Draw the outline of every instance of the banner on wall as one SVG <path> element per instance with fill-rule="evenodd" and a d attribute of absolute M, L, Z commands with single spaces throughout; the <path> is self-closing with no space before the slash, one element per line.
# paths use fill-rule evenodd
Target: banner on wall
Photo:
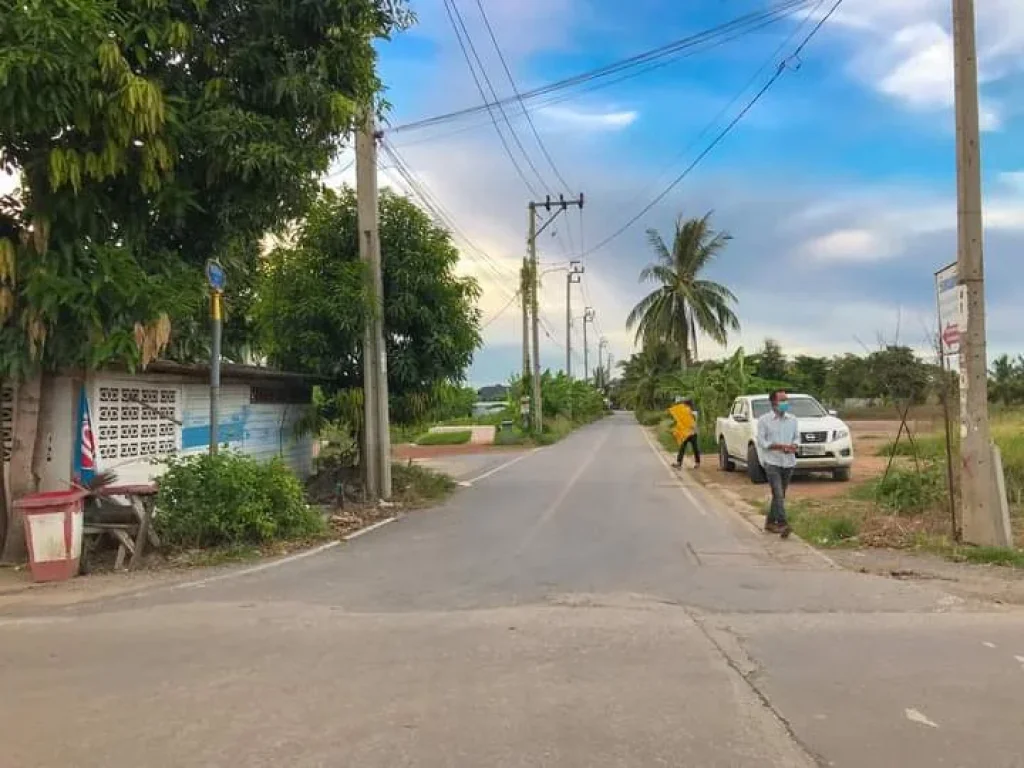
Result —
<path fill-rule="evenodd" d="M 89 409 L 86 387 L 82 385 L 80 393 L 77 422 L 77 432 L 78 438 L 76 444 L 74 474 L 76 482 L 82 485 L 86 485 L 94 479 L 97 467 L 96 460 L 96 447 Z"/>

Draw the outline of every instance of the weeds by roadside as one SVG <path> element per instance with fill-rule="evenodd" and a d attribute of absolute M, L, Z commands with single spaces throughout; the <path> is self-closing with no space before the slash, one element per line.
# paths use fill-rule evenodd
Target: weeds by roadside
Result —
<path fill-rule="evenodd" d="M 416 438 L 415 443 L 420 446 L 438 446 L 461 445 L 469 443 L 472 437 L 472 430 L 460 430 L 458 431 L 449 431 L 429 432 L 422 434 Z"/>

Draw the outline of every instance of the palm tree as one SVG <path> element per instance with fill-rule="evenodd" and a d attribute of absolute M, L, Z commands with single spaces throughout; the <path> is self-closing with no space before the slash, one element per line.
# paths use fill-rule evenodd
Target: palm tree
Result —
<path fill-rule="evenodd" d="M 656 229 L 648 229 L 648 241 L 657 258 L 656 262 L 644 268 L 640 275 L 640 282 L 654 282 L 658 287 L 634 307 L 627 319 L 627 327 L 631 330 L 636 327 L 636 343 L 662 342 L 679 351 L 683 366 L 691 364 L 697 355 L 697 331 L 701 331 L 717 343 L 725 346 L 730 331 L 739 331 L 739 321 L 731 306 L 737 302 L 735 295 L 720 283 L 700 278 L 700 274 L 732 238 L 728 233 L 715 231 L 710 226 L 711 212 L 702 217 L 686 220 L 681 216 L 677 219 L 671 252 Z"/>

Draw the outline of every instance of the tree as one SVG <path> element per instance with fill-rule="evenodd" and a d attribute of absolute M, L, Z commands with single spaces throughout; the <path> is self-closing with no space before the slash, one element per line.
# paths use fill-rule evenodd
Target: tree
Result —
<path fill-rule="evenodd" d="M 272 363 L 286 369 L 321 376 L 335 389 L 356 389 L 362 386 L 362 337 L 367 308 L 364 298 L 365 272 L 360 258 L 355 191 L 345 188 L 337 193 L 325 190 L 299 229 L 293 243 L 271 251 L 261 272 L 255 314 L 263 349 Z M 461 381 L 480 342 L 480 314 L 474 304 L 480 292 L 476 281 L 454 275 L 458 254 L 448 232 L 434 225 L 427 215 L 406 198 L 384 189 L 380 197 L 381 237 L 389 391 L 396 422 L 414 422 L 430 409 L 437 386 Z"/>
<path fill-rule="evenodd" d="M 667 344 L 679 353 L 683 366 L 690 365 L 697 356 L 697 335 L 698 329 L 720 345 L 726 344 L 729 332 L 739 330 L 740 324 L 732 308 L 737 299 L 730 290 L 719 283 L 701 278 L 701 274 L 728 243 L 732 236 L 711 229 L 709 213 L 702 218 L 685 220 L 681 217 L 677 219 L 671 252 L 657 230 L 651 229 L 646 233 L 657 260 L 642 270 L 639 281 L 655 283 L 657 287 L 634 307 L 627 319 L 627 328 L 636 328 L 636 342 L 661 342 Z"/>
<path fill-rule="evenodd" d="M 787 380 L 788 366 L 786 358 L 779 343 L 769 338 L 764 341 L 764 347 L 755 357 L 756 362 L 755 375 L 764 380 L 781 384 Z"/>
<path fill-rule="evenodd" d="M 364 105 L 372 104 L 381 87 L 374 71 L 373 40 L 410 21 L 401 0 L 249 0 L 243 3 L 220 0 L 28 0 L 5 5 L 0 21 L 0 167 L 21 174 L 21 194 L 0 204 L 0 378 L 23 379 L 41 370 L 92 369 L 108 363 L 142 366 L 168 349 L 187 359 L 205 355 L 206 313 L 202 266 L 210 256 L 222 259 L 229 276 L 227 342 L 246 342 L 247 276 L 255 272 L 260 237 L 301 214 L 316 190 L 315 178 L 327 168 Z M 16 446 L 35 444 L 27 434 L 15 438 Z M 19 426 L 34 429 L 34 420 L 18 419 Z"/>
<path fill-rule="evenodd" d="M 645 345 L 641 351 L 632 355 L 630 359 L 619 363 L 622 373 L 620 388 L 622 402 L 625 406 L 638 411 L 651 411 L 667 406 L 673 396 L 683 394 L 678 374 L 679 359 L 666 344 L 651 343 Z"/>
<path fill-rule="evenodd" d="M 1017 404 L 1024 401 L 1024 357 L 1019 357 L 1013 361 L 1008 355 L 1002 355 L 994 361 L 990 374 L 989 395 L 991 400 L 1006 406 Z"/>
<path fill-rule="evenodd" d="M 812 395 L 816 397 L 825 397 L 829 369 L 828 359 L 804 355 L 800 355 L 793 360 L 788 377 L 795 389 Z"/>
<path fill-rule="evenodd" d="M 839 401 L 854 398 L 869 397 L 876 394 L 869 391 L 868 377 L 869 373 L 866 359 L 853 354 L 847 354 L 841 357 L 834 358 L 831 362 L 826 380 L 825 393 L 828 400 Z"/>
<path fill-rule="evenodd" d="M 890 402 L 899 402 L 904 401 L 915 404 L 923 402 L 927 395 L 931 378 L 929 369 L 915 354 L 910 347 L 890 345 L 883 349 L 872 353 L 866 359 L 868 373 L 867 384 L 869 392 Z"/>

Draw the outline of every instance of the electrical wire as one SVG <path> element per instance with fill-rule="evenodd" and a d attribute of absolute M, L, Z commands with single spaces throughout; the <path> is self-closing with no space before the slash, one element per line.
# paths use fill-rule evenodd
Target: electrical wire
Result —
<path fill-rule="evenodd" d="M 738 32 L 745 34 L 761 28 L 766 23 L 775 23 L 812 4 L 813 0 L 787 0 L 770 9 L 749 13 L 697 33 L 618 61 L 500 100 L 502 106 L 533 99 L 661 60 L 708 42 L 712 42 Z M 419 129 L 490 111 L 498 102 L 490 103 L 486 103 L 388 128 L 388 133 L 400 133 Z M 452 0 L 445 0 L 446 9 Z"/>
<path fill-rule="evenodd" d="M 520 295 L 520 291 L 516 291 L 504 306 L 488 320 L 482 324 L 480 330 L 482 331 L 501 318 L 516 301 Z"/>
<path fill-rule="evenodd" d="M 704 150 L 692 161 L 682 173 L 677 176 L 638 213 L 610 235 L 586 252 L 588 254 L 596 252 L 623 234 L 663 199 L 699 165 L 732 131 L 781 77 L 786 72 L 789 62 L 796 60 L 799 68 L 799 55 L 811 40 L 842 4 L 845 0 L 836 0 L 828 13 L 823 16 L 795 50 L 788 58 L 779 63 L 775 72 L 755 95 L 747 103 L 733 119 L 721 130 Z"/>
<path fill-rule="evenodd" d="M 475 0 L 486 29 L 514 93 L 521 107 L 536 141 L 543 155 L 557 178 L 568 194 L 572 195 L 572 190 L 554 161 L 537 129 L 535 124 L 528 110 L 495 34 L 481 0 Z"/>
<path fill-rule="evenodd" d="M 446 210 L 437 197 L 415 173 L 401 155 L 385 138 L 381 140 L 381 151 L 390 159 L 399 175 L 412 194 L 416 196 L 439 225 L 447 229 L 462 240 L 469 248 L 467 256 L 478 260 L 490 269 L 497 281 L 497 287 L 507 297 L 510 293 L 506 286 L 510 279 L 518 282 L 518 276 L 503 270 L 493 257 L 480 247 L 460 228 L 452 215 Z"/>
<path fill-rule="evenodd" d="M 488 111 L 505 151 L 523 182 L 535 197 L 540 197 L 516 159 L 500 127 L 493 108 L 497 107 L 510 131 L 513 139 L 534 174 L 543 181 L 532 160 L 526 152 L 512 126 L 502 102 L 498 97 L 473 43 L 455 0 L 444 0 L 445 9 L 460 47 L 482 100 L 484 109 Z M 480 72 L 492 94 L 493 102 L 489 100 L 471 60 L 476 59 Z"/>

